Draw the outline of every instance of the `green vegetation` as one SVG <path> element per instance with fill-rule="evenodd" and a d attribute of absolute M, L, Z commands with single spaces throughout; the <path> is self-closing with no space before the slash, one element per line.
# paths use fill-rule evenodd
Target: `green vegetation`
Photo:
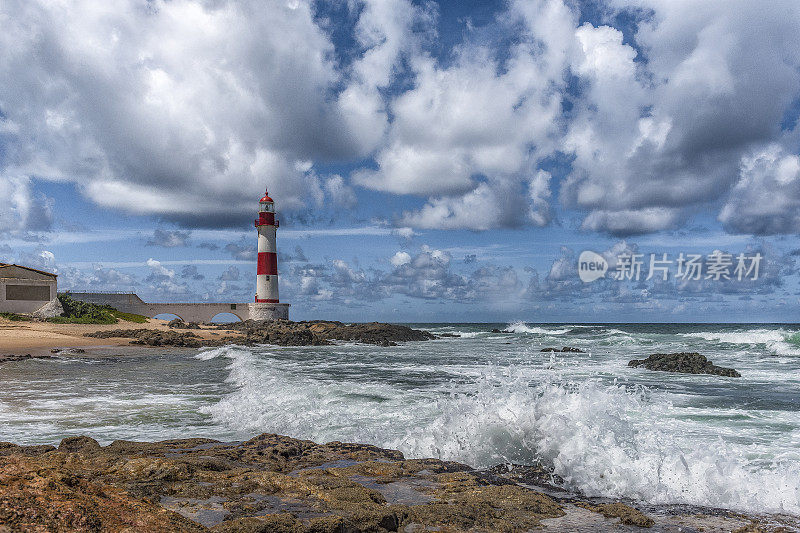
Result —
<path fill-rule="evenodd" d="M 111 308 L 111 312 L 116 318 L 130 322 L 139 323 L 145 323 L 148 321 L 148 317 L 142 315 L 124 312 Z"/>
<path fill-rule="evenodd" d="M 100 324 L 116 324 L 118 320 L 113 313 L 114 309 L 106 305 L 98 305 L 73 299 L 69 294 L 64 293 L 57 295 L 60 301 L 64 311 L 60 317 L 54 317 L 47 320 L 56 323 Z"/>
<path fill-rule="evenodd" d="M 69 317 L 57 316 L 46 319 L 48 322 L 62 324 L 113 324 L 118 321 L 112 315 L 110 319 L 102 319 L 86 317 Z"/>
<path fill-rule="evenodd" d="M 30 316 L 22 315 L 15 313 L 6 312 L 2 312 L 0 315 L 2 317 L 12 321 L 31 321 L 32 319 Z"/>

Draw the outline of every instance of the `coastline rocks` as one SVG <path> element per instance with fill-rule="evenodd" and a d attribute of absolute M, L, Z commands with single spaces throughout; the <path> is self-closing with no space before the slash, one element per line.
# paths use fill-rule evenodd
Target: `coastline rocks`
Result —
<path fill-rule="evenodd" d="M 419 341 L 435 339 L 436 336 L 426 331 L 413 329 L 402 325 L 373 322 L 369 323 L 347 324 L 336 321 L 313 321 L 295 322 L 280 320 L 260 322 L 250 320 L 227 325 L 219 329 L 232 329 L 242 332 L 246 343 L 253 344 L 264 343 L 284 345 L 326 345 L 333 341 L 355 342 L 385 346 L 393 346 L 398 342 Z"/>
<path fill-rule="evenodd" d="M 682 353 L 660 354 L 652 354 L 647 359 L 639 360 L 631 360 L 628 364 L 629 367 L 637 367 L 642 366 L 648 370 L 695 374 L 707 374 L 728 377 L 741 377 L 740 373 L 732 368 L 720 367 L 715 365 L 704 356 L 698 353 L 692 352 L 680 352 Z"/>
<path fill-rule="evenodd" d="M 600 514 L 607 518 L 619 518 L 621 524 L 649 528 L 655 524 L 655 521 L 638 510 L 620 502 L 596 505 L 577 503 L 578 506 Z"/>
<path fill-rule="evenodd" d="M 32 359 L 51 359 L 54 357 L 47 355 L 36 355 L 26 354 L 22 355 L 10 354 L 0 355 L 0 363 L 8 362 L 12 362 L 25 360 Z"/>
<path fill-rule="evenodd" d="M 191 322 L 187 323 L 180 319 L 178 318 L 172 320 L 167 324 L 169 328 L 182 329 L 201 329 L 200 325 L 195 322 Z"/>
<path fill-rule="evenodd" d="M 574 353 L 586 353 L 586 352 L 578 348 L 565 346 L 560 349 L 552 347 L 544 348 L 539 351 L 543 352 L 551 352 Z"/>
<path fill-rule="evenodd" d="M 321 444 L 274 434 L 263 434 L 241 443 L 228 443 L 205 438 L 195 438 L 148 442 L 116 441 L 104 447 L 86 435 L 65 438 L 58 446 L 23 446 L 0 442 L 0 531 L 84 531 L 219 532 L 368 533 L 440 531 L 454 533 L 482 531 L 523 532 L 533 530 L 560 531 L 636 531 L 629 526 L 669 531 L 733 531 L 752 522 L 742 514 L 714 509 L 647 505 L 649 516 L 619 499 L 587 498 L 549 484 L 558 481 L 545 467 L 501 466 L 481 472 L 461 463 L 436 459 L 406 459 L 401 452 L 363 444 L 332 442 Z"/>
<path fill-rule="evenodd" d="M 132 338 L 131 344 L 135 344 L 153 346 L 168 346 L 197 348 L 206 345 L 197 334 L 190 332 L 161 331 L 152 329 L 141 328 L 139 329 L 125 329 L 105 330 L 83 334 L 88 337 L 101 338 Z"/>
<path fill-rule="evenodd" d="M 170 346 L 195 348 L 203 346 L 218 346 L 229 343 L 245 345 L 270 344 L 285 346 L 330 345 L 333 341 L 356 342 L 381 346 L 395 346 L 399 342 L 430 340 L 438 337 L 428 332 L 410 328 L 406 326 L 382 323 L 348 324 L 327 321 L 295 322 L 281 320 L 262 322 L 248 320 L 244 322 L 221 325 L 216 328 L 220 331 L 225 330 L 231 334 L 215 339 L 204 338 L 191 331 L 178 332 L 173 330 L 165 331 L 145 328 L 104 330 L 85 334 L 85 336 L 100 338 L 132 338 L 131 344 L 155 346 Z"/>
<path fill-rule="evenodd" d="M 101 531 L 264 531 L 319 532 L 456 531 L 526 531 L 541 525 L 541 520 L 565 515 L 562 505 L 546 494 L 475 470 L 463 464 L 433 459 L 406 460 L 400 452 L 367 445 L 334 442 L 323 444 L 265 433 L 242 443 L 225 443 L 204 438 L 144 443 L 117 441 L 103 448 L 90 437 L 69 437 L 57 448 L 41 452 L 10 444 L 0 444 L 3 460 L 0 464 L 0 529 L 7 524 L 14 530 Z"/>

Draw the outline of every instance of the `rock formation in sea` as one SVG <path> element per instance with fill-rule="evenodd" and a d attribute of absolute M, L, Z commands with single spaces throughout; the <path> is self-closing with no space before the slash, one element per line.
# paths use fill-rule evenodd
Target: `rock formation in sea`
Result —
<path fill-rule="evenodd" d="M 385 346 L 392 346 L 399 342 L 431 340 L 437 337 L 431 333 L 400 325 L 374 322 L 370 323 L 345 324 L 340 322 L 326 321 L 295 322 L 283 320 L 261 322 L 248 320 L 248 321 L 220 326 L 218 329 L 228 331 L 226 335 L 216 339 L 206 339 L 191 331 L 174 331 L 178 329 L 194 329 L 171 321 L 170 326 L 173 330 L 165 331 L 142 328 L 106 330 L 86 334 L 86 336 L 101 338 L 123 337 L 135 339 L 130 343 L 158 346 L 197 347 L 204 346 L 217 346 L 233 343 L 243 345 L 270 344 L 289 346 L 312 345 L 327 345 L 334 341 L 357 342 Z"/>
<path fill-rule="evenodd" d="M 732 368 L 721 367 L 715 365 L 704 356 L 698 353 L 680 352 L 682 353 L 660 354 L 652 354 L 648 358 L 641 360 L 631 360 L 628 364 L 629 367 L 635 367 L 642 366 L 648 370 L 695 374 L 706 374 L 730 377 L 741 377 L 740 373 Z"/>

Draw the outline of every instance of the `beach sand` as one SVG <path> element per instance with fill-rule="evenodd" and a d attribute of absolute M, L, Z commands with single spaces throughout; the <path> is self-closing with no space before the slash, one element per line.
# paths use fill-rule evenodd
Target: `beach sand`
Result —
<path fill-rule="evenodd" d="M 170 331 L 166 320 L 149 319 L 147 323 L 135 323 L 121 320 L 116 324 L 105 325 L 89 324 L 59 324 L 35 321 L 13 321 L 0 317 L 0 355 L 21 354 L 39 355 L 49 353 L 51 349 L 83 348 L 97 346 L 129 346 L 131 338 L 95 338 L 83 336 L 84 334 L 98 331 L 120 329 L 150 329 L 164 331 Z M 226 334 L 228 330 L 217 330 L 215 325 L 204 329 L 191 330 L 204 339 L 213 339 L 212 331 L 218 335 Z"/>

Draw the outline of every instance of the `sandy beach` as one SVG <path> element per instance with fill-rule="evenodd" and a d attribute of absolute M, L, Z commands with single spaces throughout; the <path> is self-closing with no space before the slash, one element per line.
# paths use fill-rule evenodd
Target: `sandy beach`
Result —
<path fill-rule="evenodd" d="M 116 324 L 103 325 L 91 324 L 59 324 L 36 321 L 13 321 L 0 317 L 0 355 L 29 353 L 33 355 L 48 353 L 53 349 L 77 348 L 111 346 L 129 346 L 131 338 L 96 338 L 83 336 L 87 333 L 125 328 L 148 329 L 163 331 L 171 331 L 166 320 L 150 319 L 145 323 L 134 323 L 121 320 Z M 204 339 L 212 339 L 216 336 L 228 332 L 225 330 L 209 329 L 197 329 L 191 331 Z"/>

